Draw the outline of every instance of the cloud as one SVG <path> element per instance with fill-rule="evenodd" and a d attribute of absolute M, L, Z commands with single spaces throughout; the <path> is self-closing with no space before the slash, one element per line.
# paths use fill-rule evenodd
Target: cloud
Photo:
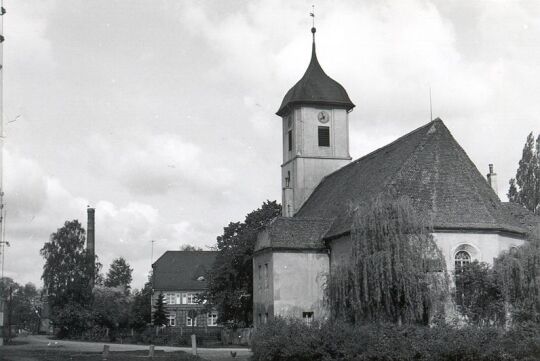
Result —
<path fill-rule="evenodd" d="M 45 239 L 67 219 L 85 220 L 87 203 L 96 207 L 99 256 L 106 265 L 114 258 L 124 254 L 135 269 L 135 287 L 141 287 L 150 264 L 151 240 L 155 240 L 154 256 L 187 243 L 202 246 L 212 244 L 228 222 L 239 220 L 267 199 L 280 199 L 281 120 L 274 114 L 287 90 L 302 76 L 309 62 L 311 47 L 311 3 L 267 0 L 224 2 L 164 1 L 150 5 L 138 2 L 96 0 L 61 2 L 20 0 L 11 4 L 6 16 L 5 117 L 10 120 L 21 113 L 20 119 L 7 125 L 5 181 L 9 239 L 13 240 L 5 270 L 16 279 L 39 281 L 40 249 Z M 533 2 L 491 2 L 406 0 L 397 2 L 362 2 L 349 0 L 317 2 L 317 54 L 323 69 L 346 88 L 356 107 L 350 114 L 351 154 L 355 159 L 429 121 L 429 86 L 432 90 L 434 116 L 440 116 L 482 172 L 488 163 L 494 163 L 502 187 L 514 175 L 526 135 L 532 130 L 538 131 L 539 98 L 540 24 L 540 6 Z"/>

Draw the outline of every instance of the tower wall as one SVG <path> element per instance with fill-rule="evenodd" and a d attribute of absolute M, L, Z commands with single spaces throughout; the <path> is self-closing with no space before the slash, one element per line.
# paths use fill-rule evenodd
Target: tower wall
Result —
<path fill-rule="evenodd" d="M 283 118 L 283 153 L 282 176 L 282 200 L 284 216 L 293 216 L 310 195 L 324 177 L 347 164 L 351 159 L 349 152 L 349 137 L 348 114 L 345 109 L 320 106 L 299 106 Z M 329 146 L 319 146 L 319 127 L 327 127 L 329 131 Z M 321 112 L 325 112 L 328 118 L 324 121 L 319 120 Z"/>

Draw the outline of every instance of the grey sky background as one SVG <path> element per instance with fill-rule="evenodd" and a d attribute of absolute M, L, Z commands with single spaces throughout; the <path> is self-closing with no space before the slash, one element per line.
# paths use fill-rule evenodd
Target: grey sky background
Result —
<path fill-rule="evenodd" d="M 78 219 L 86 226 L 86 205 L 96 206 L 96 251 L 106 271 L 112 259 L 123 255 L 134 268 L 134 287 L 141 287 L 150 268 L 151 240 L 155 240 L 154 257 L 185 244 L 211 247 L 227 222 L 240 220 L 267 199 L 280 201 L 281 123 L 275 113 L 286 91 L 302 76 L 311 55 L 311 1 L 261 0 L 244 1 L 6 0 L 4 63 L 5 122 L 21 117 L 6 126 L 5 161 L 4 171 L 7 215 L 7 240 L 12 244 L 6 251 L 5 275 L 19 281 L 40 284 L 43 261 L 38 251 L 49 236 L 67 220 Z M 356 159 L 429 121 L 429 86 L 433 87 L 433 116 L 441 118 L 483 174 L 487 173 L 488 163 L 494 163 L 499 177 L 499 195 L 505 200 L 509 177 L 514 176 L 527 133 L 540 131 L 540 1 L 362 1 L 316 1 L 318 58 L 325 71 L 345 87 L 356 107 L 350 115 L 352 157 Z"/>

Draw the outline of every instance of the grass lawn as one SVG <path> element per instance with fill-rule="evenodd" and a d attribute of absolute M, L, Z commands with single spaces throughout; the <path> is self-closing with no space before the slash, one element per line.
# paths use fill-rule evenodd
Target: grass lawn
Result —
<path fill-rule="evenodd" d="M 5 347 L 0 349 L 0 361 L 75 361 L 79 360 L 84 361 L 103 361 L 102 353 L 83 353 L 59 349 L 41 350 L 30 350 Z M 203 359 L 180 351 L 176 352 L 155 351 L 153 359 L 160 361 L 200 361 Z M 148 351 L 126 351 L 124 352 L 110 352 L 107 361 L 151 360 L 148 356 Z"/>

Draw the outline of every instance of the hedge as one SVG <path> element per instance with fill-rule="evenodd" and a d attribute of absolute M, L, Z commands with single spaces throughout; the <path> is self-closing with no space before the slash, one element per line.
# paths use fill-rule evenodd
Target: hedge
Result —
<path fill-rule="evenodd" d="M 328 361 L 332 360 L 375 361 L 405 360 L 432 361 L 505 361 L 522 360 L 527 361 L 540 360 L 540 330 L 538 325 L 526 325 L 508 332 L 499 328 L 485 327 L 465 327 L 459 328 L 446 325 L 430 327 L 413 325 L 399 326 L 392 324 L 372 324 L 361 326 L 352 326 L 345 323 L 329 323 L 307 325 L 301 321 L 279 319 L 279 318 L 257 329 L 252 342 L 253 361 Z"/>

